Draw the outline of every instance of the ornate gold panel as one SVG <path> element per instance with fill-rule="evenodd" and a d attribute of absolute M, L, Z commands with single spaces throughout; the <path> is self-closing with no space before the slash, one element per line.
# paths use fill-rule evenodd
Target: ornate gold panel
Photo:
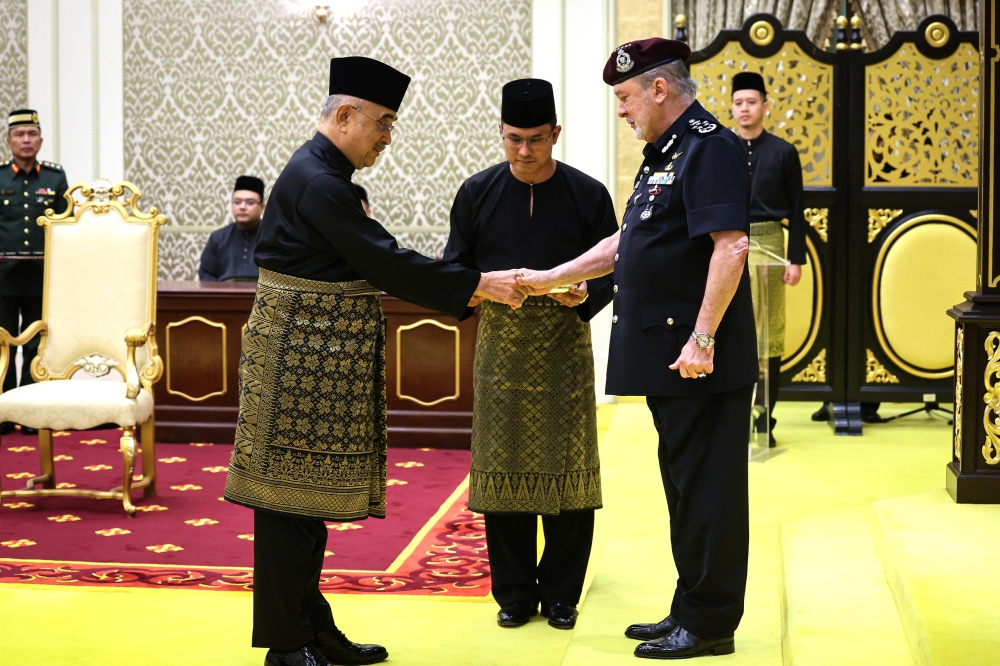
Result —
<path fill-rule="evenodd" d="M 826 383 L 826 348 L 820 350 L 819 354 L 804 368 L 798 373 L 792 377 L 792 382 L 821 383 Z"/>
<path fill-rule="evenodd" d="M 809 260 L 802 272 L 802 281 L 795 288 L 786 288 L 786 342 L 794 336 L 797 324 L 794 316 L 790 317 L 788 313 L 795 311 L 794 301 L 796 292 L 790 292 L 789 289 L 799 290 L 804 288 L 810 272 L 812 281 L 811 307 L 809 309 L 807 331 L 802 342 L 782 356 L 781 372 L 787 371 L 801 362 L 812 349 L 817 338 L 823 314 L 824 295 L 823 290 L 824 274 L 819 254 L 811 238 L 806 235 L 806 247 Z M 783 226 L 787 229 L 788 220 L 782 220 Z M 790 296 L 793 305 L 789 308 Z M 787 230 L 785 234 L 787 250 Z"/>
<path fill-rule="evenodd" d="M 804 217 L 806 221 L 817 233 L 823 242 L 828 242 L 829 208 L 806 208 L 804 211 Z"/>
<path fill-rule="evenodd" d="M 958 325 L 956 329 L 956 362 L 954 400 L 954 412 L 953 416 L 954 430 L 954 450 L 956 459 L 961 463 L 962 455 L 962 408 L 963 400 L 962 396 L 963 382 L 964 333 L 964 326 Z"/>
<path fill-rule="evenodd" d="M 410 401 L 426 407 L 433 406 L 443 402 L 457 400 L 460 396 L 460 329 L 456 326 L 450 326 L 433 319 L 424 319 L 409 325 L 399 326 L 396 331 L 396 393 L 398 398 Z M 428 402 L 415 397 L 403 394 L 402 389 L 402 335 L 403 331 L 414 329 L 425 325 L 432 325 L 444 330 L 454 332 L 454 393 Z"/>
<path fill-rule="evenodd" d="M 178 322 L 172 322 L 166 325 L 166 354 L 167 358 L 166 379 L 166 389 L 169 394 L 181 396 L 193 402 L 200 402 L 216 396 L 226 395 L 227 391 L 227 377 L 228 373 L 227 362 L 227 328 L 224 323 L 214 322 L 199 316 L 191 316 Z M 220 330 L 222 367 L 221 390 L 211 392 L 199 397 L 192 396 L 172 388 L 171 377 L 171 370 L 175 364 L 172 357 L 171 335 L 172 331 L 195 322 L 199 322 Z"/>
<path fill-rule="evenodd" d="M 795 42 L 786 43 L 775 56 L 759 59 L 749 55 L 738 42 L 730 42 L 721 52 L 704 62 L 692 65 L 692 75 L 699 84 L 699 101 L 725 124 L 735 125 L 731 113 L 731 77 L 742 71 L 760 72 L 766 83 L 772 108 L 765 124 L 769 132 L 792 143 L 798 149 L 803 172 L 803 181 L 806 186 L 832 186 L 833 67 L 811 59 Z"/>
<path fill-rule="evenodd" d="M 867 237 L 868 243 L 872 243 L 877 238 L 878 234 L 896 218 L 903 213 L 903 209 L 877 209 L 869 208 L 868 227 L 868 235 Z"/>
<path fill-rule="evenodd" d="M 987 353 L 987 364 L 984 375 L 984 380 L 986 391 L 983 398 L 986 405 L 984 412 L 984 426 L 986 438 L 982 451 L 985 462 L 990 465 L 997 465 L 1000 461 L 1000 332 L 993 331 L 987 336 L 984 347 Z M 993 376 L 998 376 L 995 382 Z"/>
<path fill-rule="evenodd" d="M 905 43 L 886 61 L 866 66 L 865 113 L 866 117 L 865 154 L 865 186 L 977 187 L 978 181 L 978 122 L 979 54 L 973 45 L 962 42 L 954 54 L 941 60 L 924 57 L 913 43 Z"/>
<path fill-rule="evenodd" d="M 866 383 L 887 383 L 898 384 L 900 379 L 887 370 L 878 360 L 870 349 L 866 349 Z"/>

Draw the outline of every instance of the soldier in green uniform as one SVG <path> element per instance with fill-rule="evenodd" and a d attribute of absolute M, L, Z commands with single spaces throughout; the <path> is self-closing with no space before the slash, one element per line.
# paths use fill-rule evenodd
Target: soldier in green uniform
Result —
<path fill-rule="evenodd" d="M 10 112 L 6 141 L 12 155 L 12 160 L 0 164 L 0 276 L 0 326 L 15 335 L 41 317 L 42 305 L 44 230 L 36 221 L 49 207 L 56 212 L 65 212 L 66 202 L 63 196 L 68 187 L 63 169 L 56 164 L 35 159 L 43 143 L 37 112 L 28 108 Z M 29 366 L 37 351 L 38 341 L 37 337 L 24 346 L 22 367 L 19 382 L 15 368 L 11 368 L 3 382 L 3 392 L 33 382 Z M 13 430 L 14 424 L 2 423 L 0 433 L 7 434 Z M 24 434 L 35 434 L 34 429 L 22 428 Z"/>

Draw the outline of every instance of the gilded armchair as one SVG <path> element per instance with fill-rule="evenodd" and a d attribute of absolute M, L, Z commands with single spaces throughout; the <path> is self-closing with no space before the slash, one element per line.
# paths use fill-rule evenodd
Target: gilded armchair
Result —
<path fill-rule="evenodd" d="M 24 490 L 0 490 L 0 497 L 70 495 L 122 500 L 126 513 L 132 517 L 137 510 L 131 501 L 131 490 L 142 488 L 147 497 L 156 494 L 154 411 L 152 387 L 164 370 L 155 339 L 156 290 L 159 228 L 167 220 L 152 207 L 146 214 L 138 209 L 139 192 L 131 183 L 99 180 L 90 185 L 76 183 L 65 195 L 69 203 L 66 212 L 57 215 L 50 209 L 37 222 L 46 229 L 42 319 L 27 328 L 16 338 L 0 327 L 0 384 L 12 361 L 10 349 L 40 335 L 40 346 L 30 369 L 35 382 L 0 394 L 0 419 L 39 429 L 40 474 L 29 480 Z M 122 485 L 107 491 L 57 487 L 52 434 L 54 430 L 83 430 L 110 423 L 121 426 L 120 450 L 123 460 Z M 79 370 L 96 378 L 115 372 L 123 381 L 69 380 Z M 135 428 L 141 431 L 142 478 L 133 480 L 137 450 Z"/>

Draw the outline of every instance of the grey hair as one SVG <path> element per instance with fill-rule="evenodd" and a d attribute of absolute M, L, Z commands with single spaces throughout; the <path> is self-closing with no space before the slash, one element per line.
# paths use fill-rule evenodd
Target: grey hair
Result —
<path fill-rule="evenodd" d="M 345 105 L 356 107 L 360 105 L 362 101 L 356 97 L 344 94 L 335 94 L 327 97 L 322 110 L 320 120 L 327 120 L 340 106 Z"/>
<path fill-rule="evenodd" d="M 689 71 L 684 62 L 678 59 L 645 72 L 640 75 L 640 83 L 644 89 L 652 85 L 656 79 L 663 78 L 668 84 L 675 96 L 684 101 L 693 102 L 697 94 L 698 84 L 690 75 Z"/>

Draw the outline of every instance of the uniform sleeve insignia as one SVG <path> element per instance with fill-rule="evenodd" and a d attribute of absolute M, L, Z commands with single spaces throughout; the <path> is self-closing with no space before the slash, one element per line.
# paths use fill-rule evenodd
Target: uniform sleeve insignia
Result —
<path fill-rule="evenodd" d="M 62 166 L 58 164 L 46 161 L 41 161 L 42 165 L 51 169 L 61 171 L 63 170 Z"/>
<path fill-rule="evenodd" d="M 720 125 L 703 119 L 691 119 L 689 122 L 689 126 L 700 134 L 708 134 L 718 130 Z"/>

